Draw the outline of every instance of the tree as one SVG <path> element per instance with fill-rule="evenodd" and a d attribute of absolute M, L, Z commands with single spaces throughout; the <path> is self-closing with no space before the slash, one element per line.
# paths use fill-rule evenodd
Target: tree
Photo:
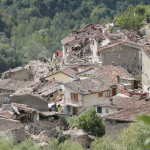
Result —
<path fill-rule="evenodd" d="M 105 128 L 101 118 L 98 116 L 97 115 L 95 109 L 93 109 L 89 110 L 89 111 L 85 113 L 80 115 L 77 119 L 73 120 L 73 119 L 68 120 L 68 124 L 69 122 L 72 127 L 76 127 L 80 129 L 82 129 L 89 133 L 90 134 L 97 136 L 101 136 L 100 137 L 104 135 L 105 131 Z"/>

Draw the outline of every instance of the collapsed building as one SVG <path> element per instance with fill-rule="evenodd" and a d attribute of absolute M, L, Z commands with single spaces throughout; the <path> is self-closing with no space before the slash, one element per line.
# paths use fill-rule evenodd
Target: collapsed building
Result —
<path fill-rule="evenodd" d="M 49 62 L 45 62 L 38 60 L 36 61 L 30 61 L 29 64 L 28 64 L 24 67 L 20 67 L 13 69 L 11 69 L 3 73 L 1 78 L 4 79 L 10 79 L 10 78 L 15 80 L 24 81 L 32 81 L 36 82 L 39 81 L 40 78 L 45 76 L 50 73 L 51 69 L 51 66 Z"/>
<path fill-rule="evenodd" d="M 103 63 L 103 65 L 106 65 L 101 58 L 98 54 L 98 50 L 106 47 L 112 44 L 118 43 L 118 40 L 127 40 L 130 42 L 122 42 L 126 47 L 122 48 L 125 50 L 131 49 L 130 51 L 137 49 L 137 53 L 142 50 L 138 44 L 134 44 L 140 42 L 140 37 L 136 32 L 130 31 L 129 32 L 125 30 L 121 31 L 120 30 L 116 28 L 116 30 L 114 33 L 110 33 L 109 28 L 109 24 L 107 25 L 92 24 L 88 24 L 81 29 L 73 32 L 61 41 L 63 49 L 63 59 L 65 64 L 78 64 L 82 62 L 85 63 L 89 62 L 90 63 Z M 114 51 L 111 52 L 113 53 L 109 56 L 116 55 Z M 136 61 L 139 67 L 139 64 L 140 60 L 137 60 Z M 140 53 L 137 57 L 137 59 L 139 58 L 140 59 Z M 110 59 L 112 65 L 113 60 Z M 134 57 L 136 56 L 132 55 L 130 55 Z M 108 65 L 111 65 L 109 64 L 111 63 L 107 64 Z M 120 50 L 121 49 L 117 50 L 120 51 Z"/>
<path fill-rule="evenodd" d="M 96 53 L 96 51 L 97 45 L 101 44 L 102 41 L 106 39 L 103 34 L 103 29 L 101 25 L 97 24 L 89 24 L 87 25 L 81 29 L 77 31 L 72 32 L 72 33 L 62 40 L 61 42 L 63 46 L 63 55 L 64 63 L 71 63 L 86 62 L 94 60 L 96 56 L 91 53 L 97 54 Z M 95 44 L 94 42 L 95 40 Z M 92 57 L 93 55 L 93 59 Z"/>

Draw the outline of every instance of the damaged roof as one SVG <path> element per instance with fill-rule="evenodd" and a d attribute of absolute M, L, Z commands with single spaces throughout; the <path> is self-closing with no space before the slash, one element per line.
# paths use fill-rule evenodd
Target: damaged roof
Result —
<path fill-rule="evenodd" d="M 13 108 L 15 107 L 18 109 L 17 110 L 16 112 L 17 114 L 20 110 L 24 110 L 25 112 L 34 113 L 32 112 L 37 112 L 38 114 L 39 111 L 37 109 L 29 107 L 28 106 L 24 104 L 12 103 L 11 105 L 14 111 L 16 110 L 16 109 Z"/>
<path fill-rule="evenodd" d="M 141 102 L 141 100 L 133 99 L 135 98 L 125 96 L 117 95 L 115 96 L 114 96 L 106 100 L 102 101 L 97 105 L 96 106 L 106 107 L 120 109 L 128 108 L 132 106 L 136 105 L 136 104 Z"/>
<path fill-rule="evenodd" d="M 82 28 L 80 30 L 74 31 L 69 35 L 63 39 L 61 41 L 62 44 L 64 45 L 68 43 L 73 42 L 75 40 L 83 40 L 87 38 L 93 37 L 100 38 L 102 40 L 106 38 L 101 34 L 102 32 L 102 30 L 103 26 L 99 24 L 88 24 L 86 25 Z"/>
<path fill-rule="evenodd" d="M 30 86 L 35 84 L 35 82 L 31 81 L 22 81 L 11 79 L 3 79 L 5 80 L 0 79 L 0 89 L 4 90 L 15 91 L 16 91 L 22 88 L 26 88 Z"/>
<path fill-rule="evenodd" d="M 98 78 L 102 80 L 108 84 L 112 86 L 113 85 L 117 85 L 118 83 L 117 75 L 118 76 L 121 78 L 127 78 L 125 79 L 130 78 L 132 78 L 132 75 L 131 74 L 127 72 L 127 70 L 120 66 L 115 66 L 112 65 L 108 66 L 103 66 L 97 69 L 96 70 L 93 75 Z"/>
<path fill-rule="evenodd" d="M 102 117 L 105 118 L 107 121 L 108 119 L 111 120 L 128 121 L 133 121 L 131 122 L 135 121 L 136 116 L 142 115 L 143 114 L 150 115 L 150 101 L 148 101 L 142 100 L 139 104 L 138 102 L 136 106 L 131 106 L 130 108 L 126 108 L 117 112 L 113 113 L 114 114 L 109 114 Z"/>
<path fill-rule="evenodd" d="M 94 93 L 96 93 L 108 90 L 111 88 L 107 85 L 103 83 L 105 82 L 100 81 L 99 79 L 93 78 L 87 78 L 89 79 L 85 79 L 81 80 L 79 79 L 75 81 L 64 84 L 66 86 L 81 94 L 86 95 Z"/>
<path fill-rule="evenodd" d="M 51 79 L 53 80 L 50 80 L 40 88 L 38 89 L 38 93 L 42 96 L 47 96 L 61 89 L 61 86 L 59 82 L 58 83 L 55 79 Z"/>

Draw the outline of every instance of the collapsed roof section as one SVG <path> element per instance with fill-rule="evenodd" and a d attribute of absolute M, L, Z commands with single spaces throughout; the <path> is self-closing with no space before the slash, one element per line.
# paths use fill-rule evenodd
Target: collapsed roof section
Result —
<path fill-rule="evenodd" d="M 47 62 L 43 62 L 39 60 L 33 60 L 35 61 L 30 61 L 29 64 L 28 64 L 24 67 L 20 67 L 13 69 L 11 69 L 7 71 L 2 74 L 2 79 L 9 79 L 11 78 L 15 80 L 26 81 L 32 81 L 36 82 L 39 81 L 40 78 L 45 76 L 50 73 L 51 64 Z"/>
<path fill-rule="evenodd" d="M 11 79 L 3 79 L 5 80 L 0 79 L 0 89 L 6 91 L 4 90 L 9 91 L 10 91 L 14 92 L 20 89 L 27 88 L 35 84 L 35 82 L 31 81 L 22 81 Z"/>

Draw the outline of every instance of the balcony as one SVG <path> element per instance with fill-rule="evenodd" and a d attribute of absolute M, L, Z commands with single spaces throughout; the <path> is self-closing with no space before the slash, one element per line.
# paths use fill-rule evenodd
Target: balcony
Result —
<path fill-rule="evenodd" d="M 82 100 L 71 100 L 70 98 L 66 98 L 64 99 L 65 101 L 65 105 L 67 105 L 75 107 L 81 107 L 82 105 Z"/>

